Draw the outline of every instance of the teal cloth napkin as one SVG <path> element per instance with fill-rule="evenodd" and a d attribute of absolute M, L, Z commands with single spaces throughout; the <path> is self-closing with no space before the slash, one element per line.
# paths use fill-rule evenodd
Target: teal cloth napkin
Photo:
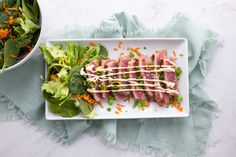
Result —
<path fill-rule="evenodd" d="M 200 84 L 206 75 L 207 65 L 216 47 L 216 34 L 209 30 L 194 23 L 187 17 L 181 14 L 176 15 L 162 30 L 156 31 L 148 29 L 141 23 L 135 15 L 131 17 L 124 13 L 119 13 L 114 15 L 110 18 L 101 22 L 100 26 L 94 29 L 90 30 L 83 28 L 72 30 L 60 36 L 60 38 L 85 38 L 89 37 L 98 38 L 104 38 L 111 37 L 115 38 L 146 37 L 156 37 L 160 38 L 179 37 L 188 38 L 189 50 L 190 105 L 190 116 L 185 118 L 173 118 L 126 120 L 98 120 L 94 121 L 90 120 L 84 121 L 46 121 L 45 114 L 44 100 L 40 88 L 43 81 L 40 79 L 40 75 L 44 75 L 44 61 L 42 56 L 39 52 L 26 63 L 17 69 L 7 72 L 0 76 L 0 121 L 22 119 L 38 127 L 50 137 L 62 143 L 71 143 L 85 132 L 88 132 L 96 135 L 100 135 L 108 144 L 127 150 L 139 150 L 146 153 L 155 153 L 161 156 L 194 157 L 204 156 L 206 146 L 212 122 L 217 106 L 207 95 L 202 88 Z"/>

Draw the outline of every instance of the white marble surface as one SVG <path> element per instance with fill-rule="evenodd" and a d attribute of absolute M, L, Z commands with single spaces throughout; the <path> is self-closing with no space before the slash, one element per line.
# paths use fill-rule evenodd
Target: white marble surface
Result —
<path fill-rule="evenodd" d="M 221 35 L 222 44 L 220 44 L 210 65 L 207 77 L 204 82 L 204 87 L 212 98 L 217 101 L 220 107 L 219 117 L 214 121 L 213 128 L 207 150 L 206 157 L 222 157 L 220 156 L 230 157 L 235 156 L 236 150 L 236 127 L 235 123 L 236 117 L 235 97 L 236 91 L 236 86 L 233 81 L 236 81 L 236 60 L 235 40 L 236 34 L 236 0 L 200 0 L 196 1 L 190 0 L 180 0 L 177 2 L 174 0 L 113 0 L 60 0 L 39 0 L 42 7 L 45 22 L 46 34 L 55 33 L 66 25 L 72 25 L 81 24 L 86 26 L 97 25 L 103 19 L 108 18 L 113 12 L 125 11 L 131 14 L 135 14 L 141 18 L 149 27 L 160 27 L 168 21 L 174 15 L 178 12 L 184 12 L 193 19 L 205 24 L 218 31 Z M 39 132 L 36 131 L 36 127 L 25 124 L 21 121 L 7 122 L 0 123 L 0 157 L 12 157 L 16 156 L 29 157 L 63 157 L 84 156 L 89 157 L 98 156 L 109 157 L 111 156 L 116 157 L 121 156 L 123 157 L 146 156 L 137 152 L 126 152 L 111 148 L 103 144 L 99 138 L 95 137 L 91 137 L 86 135 L 80 138 L 72 146 L 63 146 L 56 144 Z"/>

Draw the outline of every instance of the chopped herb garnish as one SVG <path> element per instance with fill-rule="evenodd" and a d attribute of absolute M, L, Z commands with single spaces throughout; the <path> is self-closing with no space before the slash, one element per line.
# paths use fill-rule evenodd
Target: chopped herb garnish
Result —
<path fill-rule="evenodd" d="M 132 52 L 130 52 L 130 57 L 134 57 L 136 55 Z"/>
<path fill-rule="evenodd" d="M 182 73 L 182 69 L 179 67 L 177 67 L 175 71 L 176 77 L 179 78 L 180 78 L 180 76 Z"/>
<path fill-rule="evenodd" d="M 159 77 L 160 80 L 164 80 L 164 72 L 160 72 Z"/>
<path fill-rule="evenodd" d="M 99 86 L 101 90 L 106 90 L 107 88 L 108 87 L 104 84 L 102 84 Z"/>
<path fill-rule="evenodd" d="M 107 111 L 110 112 L 111 112 L 111 108 L 107 108 Z"/>
<path fill-rule="evenodd" d="M 135 99 L 133 106 L 133 108 L 136 108 L 137 106 L 141 109 L 143 109 L 146 105 L 146 100 L 141 100 Z"/>
<path fill-rule="evenodd" d="M 176 102 L 178 103 L 182 102 L 183 98 L 183 97 L 179 95 L 179 96 L 176 97 Z"/>
<path fill-rule="evenodd" d="M 115 99 L 114 95 L 110 95 L 112 96 L 109 96 L 108 101 L 109 105 L 113 105 Z"/>
<path fill-rule="evenodd" d="M 123 78 L 125 79 L 129 78 L 129 74 L 128 73 L 124 73 L 126 74 L 123 74 Z"/>
<path fill-rule="evenodd" d="M 114 85 L 120 85 L 122 83 L 120 81 L 116 80 L 114 81 L 112 81 L 111 84 Z"/>

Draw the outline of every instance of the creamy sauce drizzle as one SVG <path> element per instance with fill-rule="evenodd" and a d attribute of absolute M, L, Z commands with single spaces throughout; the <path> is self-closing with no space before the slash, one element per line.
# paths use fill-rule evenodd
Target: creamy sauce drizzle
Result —
<path fill-rule="evenodd" d="M 90 89 L 87 89 L 88 92 L 93 93 L 99 93 L 114 92 L 122 92 L 137 91 L 146 91 L 159 92 L 163 92 L 171 94 L 179 94 L 179 92 L 175 90 L 167 89 L 162 89 L 164 88 L 160 89 L 156 89 L 158 90 L 152 89 L 133 89 L 135 88 L 130 89 L 126 89 L 110 90 L 97 90 L 94 88 Z"/>
<path fill-rule="evenodd" d="M 130 71 L 120 72 L 114 73 L 104 74 L 100 76 L 93 74 L 89 74 L 84 72 L 84 69 L 80 69 L 83 70 L 80 74 L 86 76 L 84 75 L 90 76 L 103 78 L 105 77 L 117 75 L 126 74 L 136 73 L 141 72 L 145 73 L 158 72 L 175 72 L 175 69 L 173 68 L 168 67 L 166 68 L 159 69 L 155 70 L 157 69 L 153 70 L 142 70 Z"/>
<path fill-rule="evenodd" d="M 168 61 L 171 65 L 152 65 L 136 66 L 120 67 L 116 67 L 106 68 L 98 67 L 94 70 L 95 65 L 92 64 L 87 66 L 86 69 L 92 73 L 101 72 L 107 72 L 115 70 L 129 69 L 133 70 L 135 68 L 154 68 L 156 69 L 147 70 L 143 70 L 143 69 L 132 71 L 118 72 L 106 74 L 103 74 L 99 76 L 95 74 L 90 74 L 85 72 L 84 68 L 81 69 L 80 74 L 84 76 L 89 76 L 93 78 L 88 78 L 88 81 L 94 82 L 98 81 L 98 80 L 102 82 L 109 81 L 113 81 L 130 82 L 130 84 L 111 85 L 107 85 L 107 87 L 130 87 L 138 86 L 143 87 L 141 86 L 148 87 L 153 87 L 156 89 L 149 89 L 147 88 L 143 89 L 133 88 L 127 89 L 121 88 L 114 90 L 99 90 L 94 88 L 86 90 L 91 93 L 96 93 L 117 92 L 121 92 L 140 91 L 163 92 L 171 94 L 178 94 L 180 93 L 176 90 L 170 89 L 165 89 L 161 87 L 160 82 L 165 83 L 167 87 L 174 88 L 175 84 L 176 83 L 163 80 L 159 80 L 158 77 L 159 77 L 157 73 L 160 72 L 175 72 L 175 70 L 176 64 L 170 60 L 169 59 L 165 59 L 163 60 Z M 145 73 L 153 73 L 156 75 L 153 75 L 154 79 L 148 79 L 144 78 L 140 79 L 132 78 L 125 79 L 119 78 L 111 78 L 111 76 L 127 74 L 138 73 L 140 72 Z M 155 83 L 153 84 L 142 83 L 135 82 L 137 81 L 149 81 Z"/>
<path fill-rule="evenodd" d="M 127 82 L 142 81 L 158 82 L 160 82 L 165 83 L 168 87 L 172 88 L 176 85 L 175 84 L 174 82 L 164 81 L 166 80 L 152 79 L 137 79 L 133 78 L 123 79 L 118 79 L 120 78 L 115 79 L 110 77 L 106 79 L 102 79 L 93 77 L 94 78 L 89 78 L 88 81 L 95 82 L 98 80 L 102 82 L 111 81 L 118 81 Z M 158 86 L 158 84 L 154 85 L 157 86 Z"/>

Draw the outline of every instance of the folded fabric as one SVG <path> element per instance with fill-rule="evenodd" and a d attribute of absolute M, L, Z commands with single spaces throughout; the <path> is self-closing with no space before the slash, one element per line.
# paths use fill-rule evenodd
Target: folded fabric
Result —
<path fill-rule="evenodd" d="M 101 135 L 108 144 L 116 146 L 122 149 L 136 149 L 146 153 L 156 153 L 160 156 L 173 156 L 180 157 L 187 156 L 195 157 L 204 156 L 205 151 L 213 116 L 216 110 L 216 103 L 210 99 L 201 87 L 200 84 L 206 75 L 207 65 L 212 56 L 217 43 L 215 33 L 205 28 L 193 23 L 189 18 L 181 14 L 174 17 L 164 28 L 159 31 L 155 32 L 148 29 L 140 22 L 136 16 L 131 17 L 124 13 L 119 13 L 102 22 L 98 28 L 87 30 L 84 28 L 77 28 L 57 37 L 64 38 L 84 38 L 88 37 L 101 38 L 105 38 L 109 37 L 114 38 L 137 38 L 151 37 L 166 38 L 182 37 L 188 39 L 189 51 L 190 107 L 190 116 L 185 118 L 171 118 L 131 120 L 98 120 L 94 121 L 90 120 L 80 121 L 46 121 L 44 111 L 45 110 L 44 101 L 40 87 L 43 81 L 39 77 L 44 75 L 44 61 L 40 52 L 33 56 L 27 63 L 16 69 L 0 75 L 0 120 L 8 120 L 23 119 L 35 125 L 45 132 L 49 137 L 53 137 L 56 141 L 64 143 L 71 143 L 86 131 L 97 135 Z M 56 36 L 52 36 L 49 38 L 56 38 Z"/>

